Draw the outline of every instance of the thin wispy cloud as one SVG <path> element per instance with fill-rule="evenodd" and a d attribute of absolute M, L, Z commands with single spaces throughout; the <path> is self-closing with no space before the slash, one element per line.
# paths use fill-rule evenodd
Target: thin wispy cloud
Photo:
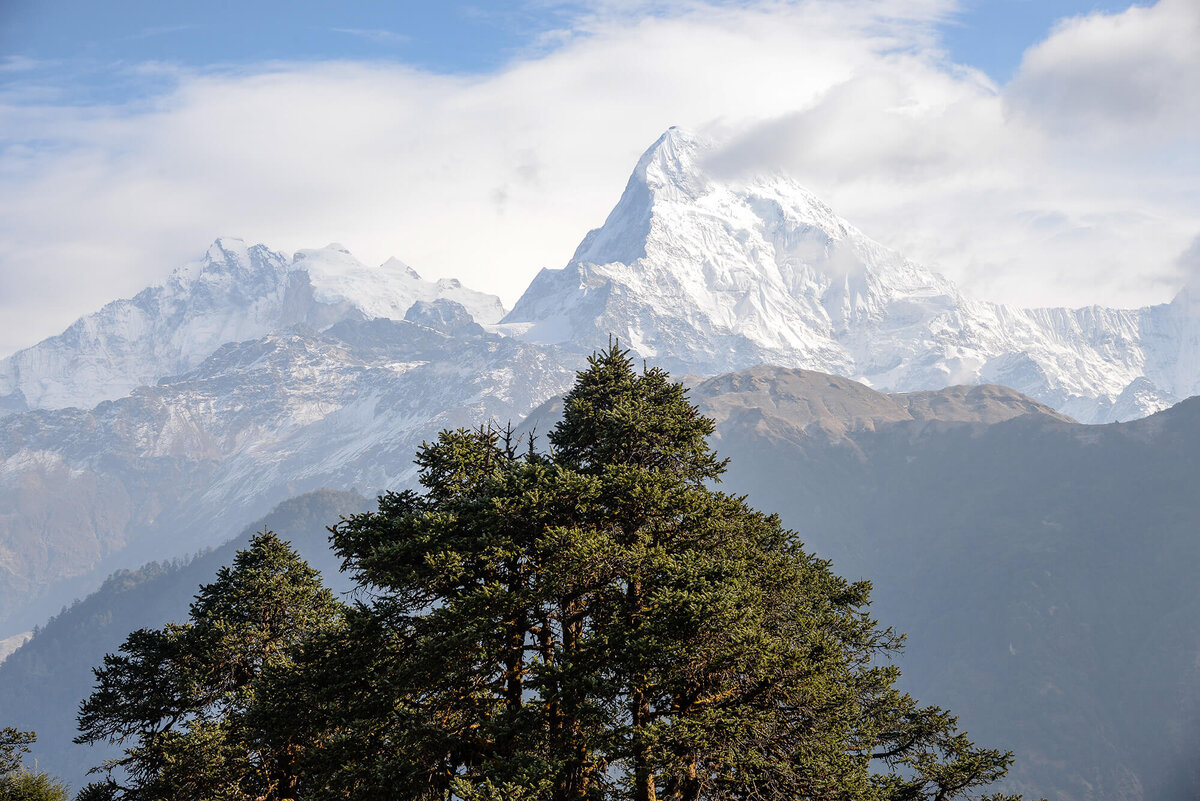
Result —
<path fill-rule="evenodd" d="M 0 58 L 0 73 L 14 73 L 27 72 L 38 68 L 44 66 L 44 62 L 28 57 L 17 55 L 11 55 Z"/>
<path fill-rule="evenodd" d="M 137 33 L 126 38 L 131 40 L 136 39 L 146 39 L 161 36 L 163 36 L 195 30 L 198 26 L 190 24 L 182 24 L 180 25 L 150 26 L 144 28 Z"/>
<path fill-rule="evenodd" d="M 356 37 L 374 44 L 392 47 L 400 47 L 411 41 L 411 37 L 394 31 L 382 29 L 340 28 L 333 28 L 333 32 Z"/>

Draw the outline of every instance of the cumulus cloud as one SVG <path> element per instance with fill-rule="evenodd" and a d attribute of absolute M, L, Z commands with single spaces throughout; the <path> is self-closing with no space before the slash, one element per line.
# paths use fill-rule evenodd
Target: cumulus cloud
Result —
<path fill-rule="evenodd" d="M 1200 112 L 1200 5 L 1194 0 L 1162 0 L 1152 7 L 1134 6 L 1119 14 L 1083 16 L 1062 21 L 1050 37 L 1027 52 L 1009 94 L 1013 109 L 1048 130 L 1107 141 L 1114 138 L 1133 140 L 1132 145 L 1159 144 L 1165 139 L 1195 136 Z"/>
<path fill-rule="evenodd" d="M 173 265 L 198 255 L 216 235 L 238 236 L 286 251 L 340 241 L 369 263 L 397 255 L 429 277 L 454 276 L 512 302 L 539 268 L 565 264 L 582 235 L 604 219 L 641 151 L 671 124 L 701 129 L 729 143 L 714 167 L 730 172 L 787 168 L 867 233 L 931 263 L 983 297 L 1034 303 L 1140 303 L 1168 296 L 1181 271 L 1175 258 L 1197 232 L 1196 172 L 1158 154 L 1131 166 L 1100 146 L 1083 153 L 1040 117 L 1035 69 L 1027 63 L 1013 87 L 998 87 L 976 72 L 946 63 L 937 46 L 937 26 L 956 8 L 952 0 L 774 1 L 760 4 L 613 1 L 588 6 L 537 50 L 486 76 L 444 76 L 382 63 L 270 64 L 251 69 L 172 74 L 172 89 L 121 107 L 83 107 L 0 98 L 0 318 L 0 350 L 9 350 L 60 330 L 77 315 L 162 278 Z M 1085 19 L 1059 28 L 1040 48 L 1052 47 Z"/>
<path fill-rule="evenodd" d="M 1179 259 L 1179 264 L 1188 283 L 1200 292 L 1200 235 L 1198 235 L 1181 255 Z"/>

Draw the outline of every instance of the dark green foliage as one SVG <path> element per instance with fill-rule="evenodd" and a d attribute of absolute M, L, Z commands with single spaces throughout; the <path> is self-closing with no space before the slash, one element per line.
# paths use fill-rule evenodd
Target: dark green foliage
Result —
<path fill-rule="evenodd" d="M 947 799 L 967 795 L 1002 776 L 1012 756 L 971 745 L 947 712 L 918 704 L 894 687 L 899 673 L 888 661 L 901 639 L 867 614 L 869 584 L 845 582 L 803 548 L 778 520 L 710 487 L 725 468 L 705 441 L 713 426 L 659 370 L 635 373 L 624 353 L 615 348 L 594 357 L 565 402 L 564 419 L 551 434 L 549 456 L 493 430 L 446 432 L 417 455 L 424 493 L 386 494 L 376 512 L 349 517 L 334 528 L 333 543 L 370 598 L 348 616 L 347 626 L 311 639 L 292 668 L 275 673 L 259 713 L 267 730 L 292 729 L 311 745 L 301 759 L 315 798 L 587 799 Z"/>
<path fill-rule="evenodd" d="M 115 782 L 111 780 L 106 780 L 102 782 L 92 782 L 85 786 L 76 796 L 75 801 L 113 801 L 118 795 L 119 789 Z"/>
<path fill-rule="evenodd" d="M 636 375 L 620 351 L 611 348 L 606 354 L 589 358 L 589 368 L 580 374 L 574 387 L 564 398 L 564 421 L 548 435 L 558 464 L 581 472 L 597 474 L 615 465 L 627 465 L 669 474 L 682 481 L 691 483 L 719 478 L 727 463 L 717 458 L 705 439 L 714 431 L 714 421 L 703 416 L 688 402 L 682 384 L 672 382 L 664 371 L 654 367 Z"/>
<path fill-rule="evenodd" d="M 902 639 L 868 615 L 869 583 L 842 580 L 772 517 L 713 487 L 726 467 L 706 442 L 714 426 L 660 370 L 634 371 L 625 353 L 614 347 L 594 357 L 566 399 L 563 421 L 551 432 L 549 454 L 493 428 L 444 432 L 416 456 L 424 492 L 387 493 L 375 512 L 351 515 L 332 528 L 334 548 L 361 589 L 358 604 L 344 610 L 281 542 L 265 534 L 197 595 L 188 623 L 136 631 L 97 673 L 97 689 L 80 710 L 81 741 L 116 740 L 133 743 L 109 768 L 113 780 L 85 787 L 84 799 L 412 799 L 480 801 L 748 801 L 752 800 L 933 801 L 972 796 L 1005 773 L 1012 755 L 974 746 L 941 708 L 922 707 L 895 687 L 899 674 L 890 661 Z"/>
<path fill-rule="evenodd" d="M 340 625 L 342 609 L 332 593 L 321 585 L 320 576 L 274 535 L 268 532 L 253 537 L 248 548 L 238 552 L 231 567 L 222 567 L 213 583 L 202 587 L 191 607 L 188 623 L 134 631 L 116 655 L 106 655 L 103 667 L 96 670 L 96 688 L 80 707 L 78 742 L 118 742 L 126 745 L 124 756 L 105 764 L 110 781 L 86 788 L 87 797 L 131 799 L 272 799 L 296 796 L 295 756 L 300 746 L 286 736 L 267 738 L 248 719 L 262 689 L 261 675 L 289 664 L 293 650 L 307 636 Z"/>

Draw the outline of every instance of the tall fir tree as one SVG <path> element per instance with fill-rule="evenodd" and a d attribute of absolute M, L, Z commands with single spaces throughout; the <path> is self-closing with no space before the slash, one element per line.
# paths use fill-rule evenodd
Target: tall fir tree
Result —
<path fill-rule="evenodd" d="M 594 356 L 567 397 L 547 454 L 513 443 L 511 433 L 488 430 L 445 432 L 417 455 L 423 491 L 384 495 L 377 511 L 351 517 L 332 528 L 334 545 L 366 592 L 345 628 L 311 642 L 294 669 L 280 673 L 267 715 L 276 727 L 296 720 L 321 747 L 307 751 L 303 767 L 318 798 L 579 800 L 826 799 L 873 801 L 935 801 L 972 795 L 1004 774 L 1012 755 L 974 746 L 944 710 L 921 706 L 894 687 L 899 674 L 889 660 L 902 640 L 868 615 L 869 583 L 848 583 L 803 547 L 777 520 L 714 488 L 725 466 L 706 441 L 714 426 L 688 402 L 684 389 L 658 370 L 635 371 L 627 354 L 615 346 Z"/>
<path fill-rule="evenodd" d="M 250 716 L 263 689 L 263 673 L 287 667 L 298 644 L 316 633 L 341 626 L 343 605 L 322 585 L 319 576 L 286 543 L 268 531 L 255 536 L 247 549 L 238 552 L 232 566 L 221 568 L 214 582 L 200 589 L 186 623 L 132 632 L 116 655 L 106 655 L 103 667 L 96 669 L 96 688 L 80 707 L 78 743 L 106 742 L 126 744 L 123 756 L 100 767 L 106 778 L 85 788 L 81 799 L 216 799 L 269 801 L 297 797 L 301 790 L 296 763 L 303 746 L 286 732 L 269 732 L 254 724 Z"/>
<path fill-rule="evenodd" d="M 974 746 L 945 710 L 920 705 L 894 687 L 900 674 L 890 661 L 903 639 L 869 616 L 869 584 L 842 580 L 776 519 L 715 488 L 726 465 L 707 444 L 714 427 L 660 369 L 635 371 L 627 353 L 613 346 L 592 358 L 570 393 L 546 454 L 494 428 L 443 432 L 416 455 L 423 492 L 387 493 L 375 512 L 351 516 L 331 528 L 333 545 L 360 586 L 359 601 L 345 609 L 322 587 L 315 573 L 273 535 L 263 534 L 198 595 L 188 623 L 135 632 L 97 673 L 97 689 L 80 709 L 81 742 L 130 742 L 123 757 L 105 766 L 109 779 L 86 788 L 80 799 L 417 799 L 432 801 L 748 801 L 755 799 L 845 801 L 936 801 L 973 796 L 1004 775 L 1012 755 Z"/>

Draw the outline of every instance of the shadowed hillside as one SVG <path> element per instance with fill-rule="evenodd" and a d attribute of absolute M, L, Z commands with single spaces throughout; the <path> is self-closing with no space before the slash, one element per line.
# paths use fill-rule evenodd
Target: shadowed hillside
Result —
<path fill-rule="evenodd" d="M 978 742 L 1001 744 L 1018 752 L 1010 787 L 1065 800 L 1188 799 L 1200 796 L 1194 756 L 1200 749 L 1200 599 L 1194 591 L 1200 563 L 1200 399 L 1192 399 L 1144 420 L 1101 426 L 1081 426 L 1007 389 L 985 386 L 886 396 L 838 378 L 764 367 L 697 384 L 692 398 L 718 420 L 717 448 L 732 460 L 726 483 L 761 508 L 775 511 L 842 574 L 875 583 L 874 613 L 910 636 L 901 666 L 913 695 L 943 698 Z"/>
<path fill-rule="evenodd" d="M 901 662 L 905 686 L 916 696 L 942 698 L 977 742 L 1016 750 L 1009 788 L 1064 801 L 1172 801 L 1200 797 L 1194 756 L 1200 750 L 1200 604 L 1194 588 L 1200 556 L 1200 397 L 1138 422 L 1084 426 L 1008 388 L 987 385 L 888 395 L 843 378 L 803 370 L 757 367 L 692 383 L 692 400 L 717 421 L 716 448 L 731 461 L 723 488 L 748 495 L 756 507 L 775 512 L 842 575 L 874 582 L 873 614 L 909 636 Z M 521 428 L 549 431 L 562 410 L 558 400 L 542 405 Z"/>

